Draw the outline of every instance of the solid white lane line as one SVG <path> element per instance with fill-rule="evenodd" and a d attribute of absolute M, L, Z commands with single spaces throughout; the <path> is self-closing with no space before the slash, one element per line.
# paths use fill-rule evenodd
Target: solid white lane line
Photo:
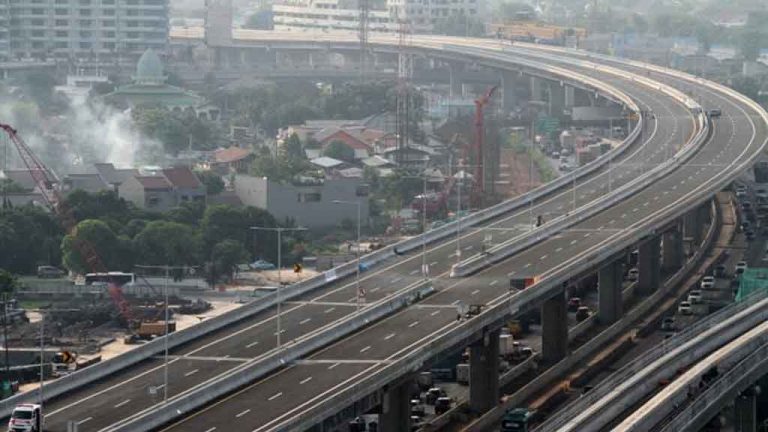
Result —
<path fill-rule="evenodd" d="M 419 323 L 419 321 L 415 321 L 410 324 L 409 323 L 409 328 L 411 328 L 417 326 Z"/>
<path fill-rule="evenodd" d="M 360 353 L 363 353 L 371 349 L 371 346 L 370 345 L 365 347 L 360 350 Z"/>
<path fill-rule="evenodd" d="M 308 377 L 300 381 L 300 384 L 304 384 L 308 382 L 314 378 L 311 376 L 309 377 Z"/>
<path fill-rule="evenodd" d="M 234 416 L 237 418 L 239 418 L 243 416 L 252 410 L 248 409 L 247 409 Z"/>
<path fill-rule="evenodd" d="M 123 406 L 127 404 L 131 401 L 131 399 L 127 399 L 123 401 L 115 405 L 114 404 L 114 408 L 118 408 Z"/>
<path fill-rule="evenodd" d="M 199 371 L 199 369 L 195 369 L 191 371 L 185 373 L 184 376 L 187 377 L 191 376 L 195 374 Z"/>
<path fill-rule="evenodd" d="M 278 398 L 282 396 L 284 394 L 281 392 L 279 392 L 269 397 L 268 400 L 271 401 Z"/>

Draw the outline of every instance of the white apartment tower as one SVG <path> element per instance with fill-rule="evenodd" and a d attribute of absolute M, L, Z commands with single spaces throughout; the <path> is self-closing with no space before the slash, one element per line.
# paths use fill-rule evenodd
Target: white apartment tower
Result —
<path fill-rule="evenodd" d="M 467 15 L 473 17 L 478 17 L 482 12 L 482 8 L 481 3 L 485 0 L 387 0 L 387 10 L 394 21 L 407 21 L 415 33 L 430 32 L 438 21 L 448 18 L 453 15 Z"/>
<path fill-rule="evenodd" d="M 164 52 L 168 39 L 169 24 L 168 17 L 168 0 L 0 0 L 0 56 L 10 59 L 59 57 L 80 58 L 86 57 L 107 58 L 118 56 L 138 56 L 148 48 Z"/>

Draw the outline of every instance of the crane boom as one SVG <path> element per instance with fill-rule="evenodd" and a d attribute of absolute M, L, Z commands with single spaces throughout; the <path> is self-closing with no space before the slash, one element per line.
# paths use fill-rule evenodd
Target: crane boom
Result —
<path fill-rule="evenodd" d="M 0 123 L 0 127 L 9 137 L 43 197 L 44 202 L 51 212 L 55 214 L 67 233 L 71 235 L 75 248 L 86 263 L 88 269 L 94 273 L 102 273 L 108 271 L 92 243 L 76 236 L 76 230 L 77 222 L 71 209 L 61 197 L 58 187 L 59 181 L 58 177 L 39 159 L 11 125 Z M 118 310 L 129 325 L 132 321 L 132 315 L 130 305 L 124 296 L 121 287 L 114 283 L 109 283 L 108 290 L 110 295 Z"/>

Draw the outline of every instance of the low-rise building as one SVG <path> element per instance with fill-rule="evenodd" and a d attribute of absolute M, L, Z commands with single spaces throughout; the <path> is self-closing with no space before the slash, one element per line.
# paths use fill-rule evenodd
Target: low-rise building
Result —
<path fill-rule="evenodd" d="M 164 176 L 134 176 L 122 183 L 119 187 L 119 196 L 124 199 L 133 203 L 138 207 L 146 210 L 160 212 L 169 210 L 177 206 L 176 197 L 172 186 Z"/>
<path fill-rule="evenodd" d="M 172 168 L 167 168 L 162 170 L 162 174 L 172 186 L 176 196 L 177 205 L 187 202 L 196 201 L 205 201 L 206 197 L 206 189 L 202 182 L 197 177 L 192 170 L 186 167 L 176 167 Z"/>
<path fill-rule="evenodd" d="M 221 175 L 225 175 L 234 172 L 242 173 L 248 170 L 255 157 L 252 150 L 233 146 L 227 148 L 214 151 L 212 159 L 210 163 L 210 168 L 217 173 Z"/>
<path fill-rule="evenodd" d="M 243 204 L 263 209 L 272 214 L 279 221 L 293 219 L 297 225 L 312 228 L 325 228 L 337 226 L 345 219 L 356 222 L 356 209 L 353 203 L 360 202 L 361 224 L 367 226 L 369 214 L 368 189 L 360 178 L 313 179 L 313 181 L 296 182 L 284 184 L 271 181 L 267 178 L 239 175 L 235 178 L 235 191 Z"/>

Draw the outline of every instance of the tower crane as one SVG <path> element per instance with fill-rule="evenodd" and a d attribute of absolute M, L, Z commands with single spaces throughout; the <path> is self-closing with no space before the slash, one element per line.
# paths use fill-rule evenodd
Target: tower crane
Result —
<path fill-rule="evenodd" d="M 73 244 L 91 272 L 96 273 L 106 273 L 108 270 L 99 256 L 92 243 L 76 236 L 76 227 L 77 223 L 72 210 L 62 198 L 57 186 L 60 182 L 57 176 L 39 159 L 11 125 L 0 123 L 0 127 L 9 137 L 43 197 L 44 203 L 58 219 L 67 233 L 73 237 Z M 124 297 L 121 287 L 111 281 L 108 285 L 108 291 L 119 312 L 129 326 L 132 322 L 132 315 L 130 305 Z"/>

